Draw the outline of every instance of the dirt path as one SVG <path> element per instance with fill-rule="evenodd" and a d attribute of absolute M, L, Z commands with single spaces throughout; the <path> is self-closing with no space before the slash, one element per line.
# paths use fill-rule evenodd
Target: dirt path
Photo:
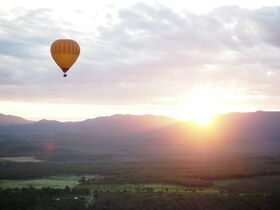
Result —
<path fill-rule="evenodd" d="M 94 195 L 92 195 L 86 204 L 86 208 L 88 208 L 90 203 L 92 202 L 93 205 L 95 202 Z"/>

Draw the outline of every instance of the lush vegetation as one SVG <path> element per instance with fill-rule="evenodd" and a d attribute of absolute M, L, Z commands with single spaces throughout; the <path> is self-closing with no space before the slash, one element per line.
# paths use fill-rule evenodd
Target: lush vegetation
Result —
<path fill-rule="evenodd" d="M 0 157 L 0 161 L 7 161 L 22 162 L 43 162 L 45 161 L 37 159 L 33 156 L 27 156 L 25 157 Z"/>
<path fill-rule="evenodd" d="M 20 209 L 52 210 L 57 209 L 66 210 L 71 209 L 75 210 L 84 209 L 94 210 L 101 209 L 138 209 L 148 210 L 153 209 L 193 209 L 206 209 L 211 210 L 222 209 L 255 210 L 259 209 L 266 210 L 280 209 L 280 156 L 275 154 L 265 155 L 261 154 L 221 153 L 194 153 L 164 152 L 154 153 L 155 149 L 147 150 L 147 147 L 130 147 L 115 147 L 107 144 L 105 149 L 101 146 L 85 146 L 66 141 L 56 145 L 56 149 L 44 150 L 45 141 L 25 143 L 16 139 L 17 142 L 0 142 L 0 156 L 7 157 L 11 160 L 15 157 L 24 156 L 27 160 L 37 158 L 46 162 L 14 162 L 3 158 L 0 162 L 0 204 L 1 210 Z"/>
<path fill-rule="evenodd" d="M 248 178 L 240 179 L 235 179 L 219 180 L 214 182 L 215 186 L 220 189 L 234 190 L 240 192 L 257 191 L 265 192 L 269 193 L 274 192 L 276 193 L 280 192 L 280 175 L 275 175 L 277 176 L 260 176 Z"/>
<path fill-rule="evenodd" d="M 167 159 L 169 158 L 132 161 L 131 162 L 113 161 L 107 163 L 85 162 L 76 163 L 66 162 L 52 162 L 32 163 L 0 162 L 0 179 L 12 179 L 16 180 L 21 179 L 36 179 L 59 175 L 75 175 L 82 176 L 86 174 L 100 175 L 103 177 L 97 180 L 99 184 L 149 184 L 159 183 L 180 185 L 188 187 L 212 187 L 214 182 L 218 180 L 248 178 L 252 178 L 258 176 L 267 176 L 280 174 L 280 166 L 278 157 L 229 157 L 222 157 L 203 158 Z"/>
<path fill-rule="evenodd" d="M 243 195 L 226 193 L 216 194 L 194 193 L 140 193 L 136 194 L 130 193 L 103 193 L 99 194 L 95 202 L 92 206 L 92 209 L 100 210 L 102 209 L 127 210 L 125 209 L 136 210 L 140 209 L 151 210 L 157 209 L 164 210 L 168 210 L 172 209 L 181 210 L 194 210 L 198 209 L 217 210 L 225 209 L 238 210 L 257 210 L 255 209 L 270 210 L 279 209 L 280 205 L 280 199 L 279 195 L 269 195 L 247 194 Z"/>
<path fill-rule="evenodd" d="M 47 187 L 54 188 L 64 188 L 68 186 L 68 187 L 72 188 L 79 184 L 79 181 L 80 177 L 76 176 L 62 176 L 60 177 L 51 177 L 42 179 L 24 180 L 0 180 L 0 187 L 5 189 L 10 188 L 28 188 L 26 187 L 41 188 Z"/>
<path fill-rule="evenodd" d="M 89 198 L 90 195 L 88 191 L 83 189 L 78 189 L 66 187 L 65 189 L 41 188 L 43 189 L 38 190 L 34 188 L 10 189 L 0 190 L 0 205 L 2 210 L 22 210 L 26 209 L 31 210 L 55 210 L 53 209 L 66 210 L 70 209 L 77 210 L 85 210 L 85 204 Z"/>

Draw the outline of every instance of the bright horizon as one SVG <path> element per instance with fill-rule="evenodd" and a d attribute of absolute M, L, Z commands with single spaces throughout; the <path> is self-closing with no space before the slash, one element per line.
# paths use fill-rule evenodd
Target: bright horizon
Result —
<path fill-rule="evenodd" d="M 132 114 L 141 115 L 145 114 L 162 115 L 184 120 L 192 120 L 203 124 L 209 122 L 214 115 L 232 112 L 251 112 L 259 110 L 274 111 L 280 110 L 280 44 L 279 40 L 280 34 L 280 3 L 274 0 L 262 1 L 226 1 L 216 0 L 209 3 L 201 1 L 184 2 L 179 0 L 147 1 L 120 1 L 106 0 L 99 4 L 88 0 L 78 2 L 60 1 L 51 1 L 41 2 L 33 0 L 22 1 L 12 0 L 1 4 L 0 16 L 0 113 L 14 115 L 33 120 L 46 119 L 64 121 L 77 121 L 100 116 L 107 116 L 117 114 Z M 79 59 L 70 70 L 67 78 L 63 78 L 61 72 L 52 59 L 49 50 L 51 43 L 58 38 L 72 38 L 80 44 L 81 52 Z"/>
<path fill-rule="evenodd" d="M 224 115 L 236 113 L 245 113 L 266 112 L 280 112 L 277 110 L 257 110 L 255 111 L 234 112 L 229 112 L 216 114 L 212 115 L 204 115 L 206 116 L 200 115 L 196 116 L 193 118 L 189 118 L 187 119 L 185 118 L 167 115 L 156 114 L 146 113 L 139 114 L 135 113 L 124 113 L 126 112 L 120 113 L 116 113 L 96 115 L 84 115 L 84 117 L 76 118 L 70 119 L 72 118 L 59 119 L 55 117 L 53 118 L 46 118 L 42 117 L 30 118 L 12 113 L 0 113 L 1 114 L 5 115 L 10 116 L 20 117 L 26 120 L 35 121 L 46 120 L 64 122 L 78 122 L 90 119 L 93 119 L 101 117 L 109 117 L 117 115 L 144 116 L 146 116 L 165 117 L 169 118 L 188 123 L 189 122 L 194 123 L 201 126 L 207 126 L 211 124 L 215 123 L 215 118 L 220 115 Z"/>

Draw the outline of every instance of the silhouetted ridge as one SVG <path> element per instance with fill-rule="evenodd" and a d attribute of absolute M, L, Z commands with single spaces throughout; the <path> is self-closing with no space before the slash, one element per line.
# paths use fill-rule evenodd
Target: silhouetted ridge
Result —
<path fill-rule="evenodd" d="M 20 117 L 9 115 L 5 115 L 0 113 L 0 126 L 12 125 L 19 124 L 28 124 L 33 122 Z"/>

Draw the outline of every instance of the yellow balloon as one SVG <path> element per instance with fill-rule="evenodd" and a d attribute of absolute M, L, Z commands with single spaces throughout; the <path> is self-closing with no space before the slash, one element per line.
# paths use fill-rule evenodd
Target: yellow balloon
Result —
<path fill-rule="evenodd" d="M 56 63 L 61 69 L 64 73 L 64 77 L 68 76 L 67 75 L 66 73 L 74 63 L 75 63 L 79 56 L 80 52 L 80 48 L 79 44 L 75 41 L 70 39 L 58 39 L 52 43 L 50 50 L 53 58 Z"/>

